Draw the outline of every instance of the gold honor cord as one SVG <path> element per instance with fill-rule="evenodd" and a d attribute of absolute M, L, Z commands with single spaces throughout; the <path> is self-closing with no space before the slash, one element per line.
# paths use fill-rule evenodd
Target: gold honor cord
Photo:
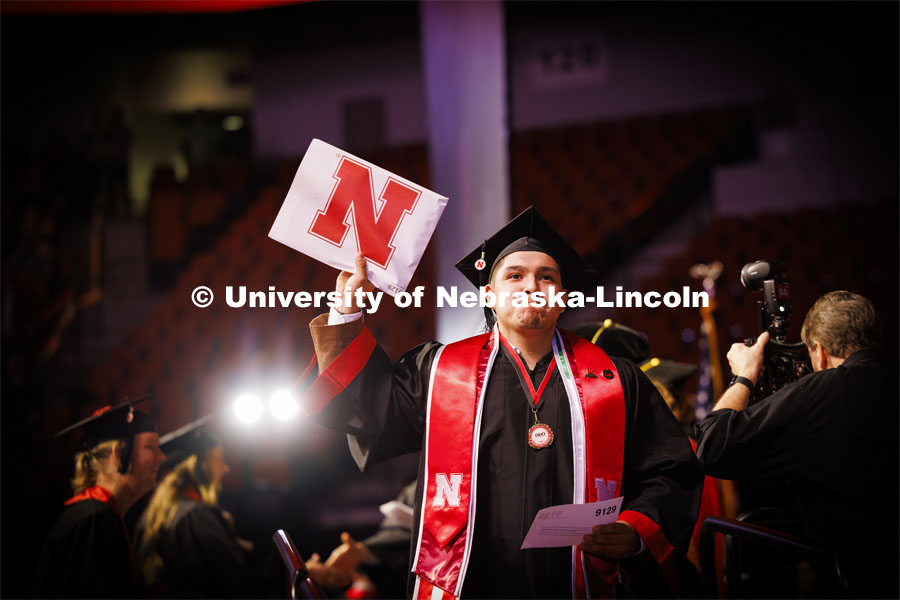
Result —
<path fill-rule="evenodd" d="M 647 371 L 660 365 L 661 362 L 659 358 L 654 357 L 643 363 L 640 367 L 641 371 L 646 373 Z"/>
<path fill-rule="evenodd" d="M 602 326 L 596 331 L 591 340 L 591 343 L 596 345 L 597 341 L 602 333 L 608 328 L 613 325 L 613 321 L 609 318 L 604 321 Z"/>

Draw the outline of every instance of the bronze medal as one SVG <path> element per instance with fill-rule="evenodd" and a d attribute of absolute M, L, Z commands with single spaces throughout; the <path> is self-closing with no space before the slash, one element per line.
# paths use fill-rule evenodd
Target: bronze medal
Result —
<path fill-rule="evenodd" d="M 555 363 L 550 364 L 538 390 L 535 390 L 529 374 L 517 351 L 501 336 L 501 340 L 508 350 L 511 357 L 522 375 L 521 380 L 527 394 L 531 400 L 529 405 L 534 417 L 534 423 L 528 431 L 527 440 L 529 447 L 538 450 L 548 447 L 553 443 L 554 435 L 550 426 L 541 422 L 538 417 L 539 400 L 554 371 Z"/>
<path fill-rule="evenodd" d="M 549 426 L 543 423 L 537 422 L 528 430 L 528 445 L 534 449 L 539 450 L 547 447 L 552 444 L 554 437 L 552 430 Z"/>

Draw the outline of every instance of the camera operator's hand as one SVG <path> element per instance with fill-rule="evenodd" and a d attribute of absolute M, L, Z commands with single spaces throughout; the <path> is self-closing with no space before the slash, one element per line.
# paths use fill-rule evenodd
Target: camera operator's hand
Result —
<path fill-rule="evenodd" d="M 342 295 L 348 292 L 354 294 L 356 290 L 362 288 L 363 291 L 370 292 L 374 290 L 374 286 L 367 278 L 366 260 L 362 252 L 356 254 L 354 274 L 347 271 L 342 271 L 337 278 L 335 290 L 337 293 Z M 349 306 L 336 306 L 335 309 L 342 314 L 350 314 L 358 312 L 363 308 L 357 304 L 356 296 L 353 295 Z"/>
<path fill-rule="evenodd" d="M 747 378 L 755 386 L 759 374 L 763 366 L 764 350 L 769 338 L 768 332 L 763 332 L 752 346 L 748 346 L 742 342 L 733 344 L 727 355 L 733 375 Z M 735 384 L 727 388 L 714 406 L 713 411 L 729 409 L 739 411 L 744 410 L 747 406 L 750 398 L 751 388 L 745 385 Z"/>
<path fill-rule="evenodd" d="M 769 340 L 769 333 L 765 330 L 757 339 L 756 343 L 752 346 L 747 346 L 742 342 L 733 344 L 727 355 L 727 358 L 733 375 L 745 377 L 755 384 L 763 364 L 765 346 Z"/>

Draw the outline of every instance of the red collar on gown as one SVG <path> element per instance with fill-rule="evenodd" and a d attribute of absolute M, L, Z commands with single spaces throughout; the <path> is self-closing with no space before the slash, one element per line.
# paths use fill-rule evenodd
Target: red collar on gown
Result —
<path fill-rule="evenodd" d="M 134 582 L 139 582 L 134 556 L 133 547 L 131 543 L 130 537 L 121 512 L 111 492 L 102 486 L 96 485 L 86 489 L 63 503 L 68 506 L 78 502 L 93 499 L 104 503 L 111 507 L 117 514 L 120 518 L 128 547 L 131 570 L 131 576 Z"/>
<path fill-rule="evenodd" d="M 96 500 L 108 505 L 121 516 L 121 511 L 120 511 L 113 495 L 110 491 L 103 487 L 98 485 L 90 487 L 78 494 L 77 494 L 63 503 L 68 506 L 78 502 L 91 499 Z"/>
<path fill-rule="evenodd" d="M 183 496 L 187 499 L 194 500 L 198 502 L 204 502 L 198 491 L 195 487 L 191 486 L 183 492 Z"/>

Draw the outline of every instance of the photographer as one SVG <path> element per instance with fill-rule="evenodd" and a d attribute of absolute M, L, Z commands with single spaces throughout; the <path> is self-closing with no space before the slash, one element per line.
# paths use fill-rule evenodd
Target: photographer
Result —
<path fill-rule="evenodd" d="M 734 343 L 727 356 L 735 377 L 710 414 L 696 427 L 697 455 L 709 475 L 722 478 L 767 477 L 793 480 L 796 487 L 805 541 L 835 552 L 847 579 L 851 596 L 898 597 L 898 387 L 896 369 L 876 351 L 878 333 L 874 308 L 868 299 L 843 290 L 824 294 L 807 313 L 800 336 L 808 348 L 814 372 L 754 404 L 747 406 L 761 370 L 768 332 L 764 332 L 753 346 Z"/>

